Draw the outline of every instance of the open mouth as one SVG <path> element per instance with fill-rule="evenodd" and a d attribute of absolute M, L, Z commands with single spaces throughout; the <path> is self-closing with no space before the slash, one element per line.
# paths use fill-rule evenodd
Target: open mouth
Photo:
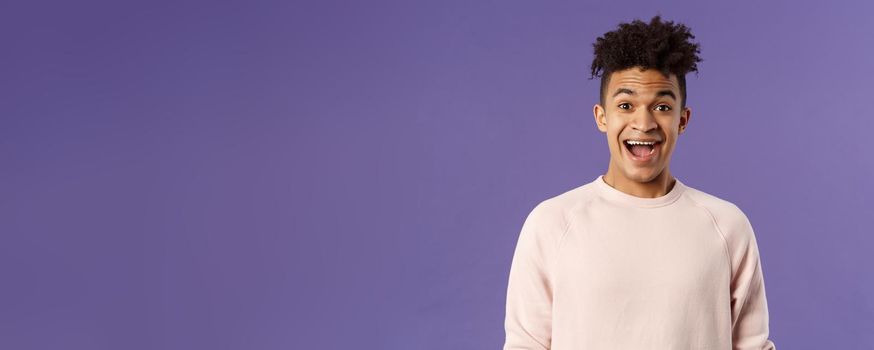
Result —
<path fill-rule="evenodd" d="M 642 161 L 647 161 L 654 158 L 658 153 L 660 141 L 646 141 L 624 140 L 623 143 L 630 157 L 635 160 Z"/>

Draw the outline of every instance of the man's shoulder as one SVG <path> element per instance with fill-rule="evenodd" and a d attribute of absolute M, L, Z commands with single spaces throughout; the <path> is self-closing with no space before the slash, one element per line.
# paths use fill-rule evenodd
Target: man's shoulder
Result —
<path fill-rule="evenodd" d="M 747 216 L 741 208 L 733 202 L 696 188 L 686 186 L 685 196 L 712 217 L 716 226 L 726 238 L 730 240 L 752 235 L 752 228 L 749 220 Z"/>
<path fill-rule="evenodd" d="M 595 196 L 591 183 L 580 185 L 577 186 L 546 198 L 537 203 L 529 213 L 529 220 L 533 220 L 542 226 L 551 226 L 554 228 L 564 227 L 571 221 L 574 213 L 579 213 L 581 207 L 587 205 Z"/>
<path fill-rule="evenodd" d="M 591 183 L 587 183 L 572 188 L 546 198 L 539 203 L 537 207 L 542 207 L 546 210 L 566 210 L 583 204 L 587 202 L 595 196 L 594 188 Z"/>
<path fill-rule="evenodd" d="M 527 235 L 537 240 L 551 241 L 551 244 L 558 244 L 574 220 L 574 214 L 580 212 L 580 206 L 585 205 L 593 196 L 591 189 L 587 183 L 564 191 L 540 201 L 530 210 L 524 222 L 520 239 Z"/>
<path fill-rule="evenodd" d="M 726 199 L 717 196 L 708 192 L 686 185 L 685 195 L 691 199 L 696 204 L 722 215 L 742 215 L 743 213 L 736 204 Z"/>

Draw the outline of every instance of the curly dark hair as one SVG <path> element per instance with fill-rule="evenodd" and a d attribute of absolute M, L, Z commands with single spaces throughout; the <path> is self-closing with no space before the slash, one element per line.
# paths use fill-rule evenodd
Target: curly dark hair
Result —
<path fill-rule="evenodd" d="M 618 29 L 606 33 L 593 44 L 595 56 L 591 66 L 591 75 L 590 80 L 602 73 L 601 77 L 600 98 L 602 107 L 605 103 L 605 93 L 612 72 L 640 66 L 644 69 L 657 69 L 667 77 L 673 72 L 677 77 L 681 94 L 681 108 L 686 106 L 686 84 L 685 75 L 689 72 L 698 72 L 697 63 L 703 60 L 697 55 L 700 51 L 700 44 L 690 42 L 694 37 L 686 25 L 669 21 L 663 22 L 659 14 L 651 19 L 649 25 L 637 18 L 630 23 L 619 23 Z"/>

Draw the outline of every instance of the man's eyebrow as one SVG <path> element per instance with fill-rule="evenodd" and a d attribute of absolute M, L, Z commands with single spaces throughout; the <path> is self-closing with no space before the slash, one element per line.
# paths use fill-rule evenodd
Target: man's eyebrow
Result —
<path fill-rule="evenodd" d="M 670 90 L 659 90 L 661 91 L 657 92 L 656 97 L 667 96 L 669 96 L 676 101 L 677 99 L 674 93 Z"/>
<path fill-rule="evenodd" d="M 676 95 L 670 90 L 661 90 L 656 93 L 656 97 L 666 96 L 670 97 L 676 101 Z M 613 95 L 614 98 L 620 94 L 624 93 L 627 94 L 632 95 L 636 95 L 635 91 L 632 90 L 627 88 L 619 88 Z"/>
<path fill-rule="evenodd" d="M 633 90 L 625 88 L 619 88 L 613 95 L 614 98 L 619 95 L 619 94 L 624 93 L 631 95 L 635 95 L 635 93 Z"/>

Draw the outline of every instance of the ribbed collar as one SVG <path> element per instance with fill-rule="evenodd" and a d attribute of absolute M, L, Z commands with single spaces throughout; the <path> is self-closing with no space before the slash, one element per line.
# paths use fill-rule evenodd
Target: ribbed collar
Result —
<path fill-rule="evenodd" d="M 600 195 L 608 200 L 621 205 L 648 208 L 665 206 L 674 202 L 682 195 L 686 187 L 680 180 L 674 177 L 676 181 L 671 191 L 664 195 L 659 197 L 653 198 L 638 197 L 621 191 L 611 186 L 604 181 L 603 174 L 597 177 L 593 182 L 595 188 Z"/>

